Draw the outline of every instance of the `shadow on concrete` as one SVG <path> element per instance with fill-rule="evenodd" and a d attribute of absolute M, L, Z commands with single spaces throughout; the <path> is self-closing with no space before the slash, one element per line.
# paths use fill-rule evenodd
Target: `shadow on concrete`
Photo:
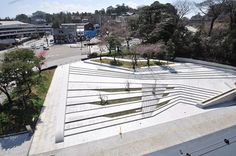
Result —
<path fill-rule="evenodd" d="M 160 68 L 163 70 L 169 71 L 171 73 L 177 74 L 178 72 L 173 68 L 169 66 L 165 65 L 161 65 Z"/>
<path fill-rule="evenodd" d="M 205 109 L 214 109 L 218 108 L 229 107 L 236 106 L 236 99 L 234 100 L 229 102 L 223 103 L 222 103 L 215 105 L 204 108 Z"/>
<path fill-rule="evenodd" d="M 1 137 L 0 140 L 0 145 L 3 150 L 8 150 L 16 147 L 21 145 L 27 141 L 30 141 L 32 136 L 33 135 L 28 132 L 23 133 L 14 135 L 7 136 L 5 137 Z"/>

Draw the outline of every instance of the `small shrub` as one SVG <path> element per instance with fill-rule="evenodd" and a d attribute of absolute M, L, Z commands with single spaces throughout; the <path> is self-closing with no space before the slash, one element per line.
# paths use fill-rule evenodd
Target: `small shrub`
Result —
<path fill-rule="evenodd" d="M 119 61 L 115 60 L 111 60 L 110 64 L 116 66 L 122 66 L 122 63 Z"/>
<path fill-rule="evenodd" d="M 95 52 L 90 54 L 89 53 L 88 58 L 97 58 L 98 57 L 98 53 Z"/>
<path fill-rule="evenodd" d="M 160 65 L 158 66 L 163 65 L 162 62 L 155 61 L 155 65 Z"/>

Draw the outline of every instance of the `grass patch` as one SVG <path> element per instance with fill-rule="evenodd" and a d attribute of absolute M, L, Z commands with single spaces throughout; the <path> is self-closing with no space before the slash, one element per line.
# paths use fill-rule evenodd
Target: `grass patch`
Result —
<path fill-rule="evenodd" d="M 109 89 L 93 89 L 97 91 L 108 92 L 127 92 L 127 89 L 125 88 L 113 88 Z M 142 90 L 142 88 L 129 88 L 129 91 L 138 91 Z"/>
<path fill-rule="evenodd" d="M 41 76 L 37 75 L 34 76 L 36 82 L 37 80 L 37 85 L 35 85 L 30 89 L 32 89 L 32 93 L 28 96 L 27 101 L 27 107 L 22 107 L 22 99 L 16 95 L 15 96 L 14 89 L 13 90 L 12 94 L 13 100 L 13 104 L 15 105 L 11 108 L 8 107 L 8 104 L 6 100 L 5 101 L 1 106 L 0 104 L 0 135 L 2 135 L 19 132 L 24 131 L 26 125 L 30 125 L 34 129 L 36 123 L 41 111 L 45 98 L 51 82 L 55 69 L 49 69 L 51 70 L 46 70 L 41 72 Z"/>
<path fill-rule="evenodd" d="M 169 93 L 164 93 L 163 96 L 164 97 L 169 95 Z"/>
<path fill-rule="evenodd" d="M 120 66 L 126 68 L 133 68 L 133 66 L 132 62 L 124 61 L 118 61 L 117 59 L 116 63 L 117 61 L 116 65 L 112 59 L 103 58 L 100 62 L 100 59 L 96 59 L 91 61 L 102 63 L 111 65 Z M 151 61 L 149 62 L 150 66 L 161 65 L 165 65 L 166 63 L 158 61 Z M 137 66 L 135 66 L 139 68 L 143 67 L 147 67 L 147 62 L 145 61 L 138 61 Z"/>
<path fill-rule="evenodd" d="M 176 87 L 166 87 L 166 89 L 174 89 Z"/>
<path fill-rule="evenodd" d="M 166 101 L 165 101 L 157 104 L 156 108 L 162 107 L 163 106 L 169 103 L 170 100 Z"/>
<path fill-rule="evenodd" d="M 109 105 L 121 103 L 129 102 L 134 101 L 138 101 L 142 99 L 142 97 L 140 96 L 136 97 L 124 98 L 120 99 L 108 100 L 105 102 L 107 104 L 103 104 L 103 102 L 99 101 L 93 102 L 90 104 L 103 105 Z"/>
<path fill-rule="evenodd" d="M 115 113 L 111 113 L 111 114 L 104 115 L 104 117 L 112 117 L 110 118 L 122 116 L 135 113 L 140 112 L 143 110 L 139 108 L 137 109 L 135 109 L 123 111 Z"/>
<path fill-rule="evenodd" d="M 50 86 L 55 70 L 56 69 L 52 69 L 48 70 L 42 71 L 41 75 L 41 79 L 42 79 L 38 85 L 34 86 L 32 90 L 34 91 L 32 92 L 39 96 L 39 98 L 40 98 L 44 101 L 48 90 Z"/>
<path fill-rule="evenodd" d="M 138 109 L 133 109 L 119 112 L 108 114 L 103 116 L 106 117 L 112 117 L 110 118 L 116 117 L 123 116 L 131 114 L 137 113 L 142 111 L 142 108 L 136 108 Z M 166 105 L 166 103 L 167 105 L 169 101 L 166 101 L 158 104 L 156 104 L 157 108 L 156 106 L 157 109 L 156 110 L 162 106 Z"/>

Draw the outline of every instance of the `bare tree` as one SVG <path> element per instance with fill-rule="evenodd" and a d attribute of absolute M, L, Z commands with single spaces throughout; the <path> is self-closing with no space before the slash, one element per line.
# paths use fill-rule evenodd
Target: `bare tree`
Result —
<path fill-rule="evenodd" d="M 231 31 L 233 27 L 233 23 L 235 23 L 236 21 L 235 17 L 236 13 L 236 1 L 234 0 L 225 0 L 224 6 L 225 8 L 225 13 L 227 13 L 229 15 L 230 19 L 230 29 Z"/>
<path fill-rule="evenodd" d="M 190 13 L 193 7 L 193 5 L 192 1 L 186 0 L 176 0 L 174 4 L 175 7 L 177 11 L 177 13 L 179 17 L 179 19 L 181 19 L 185 16 Z"/>
<path fill-rule="evenodd" d="M 136 49 L 137 53 L 141 55 L 141 56 L 147 60 L 147 65 L 149 68 L 150 64 L 150 59 L 157 55 L 157 54 L 161 52 L 161 44 L 144 44 L 146 45 L 141 45 L 136 47 Z"/>
<path fill-rule="evenodd" d="M 102 53 L 106 51 L 105 45 L 106 47 L 106 42 L 104 38 L 101 37 L 98 44 L 97 44 L 99 49 L 100 55 L 99 53 L 100 62 L 102 62 Z"/>
<path fill-rule="evenodd" d="M 108 97 L 105 95 L 103 95 L 99 93 L 100 105 L 103 105 L 101 106 L 106 105 L 108 104 Z"/>
<path fill-rule="evenodd" d="M 125 90 L 129 92 L 130 90 L 130 83 L 127 79 L 126 83 Z"/>
<path fill-rule="evenodd" d="M 201 12 L 207 16 L 211 18 L 211 22 L 209 31 L 208 36 L 211 36 L 215 21 L 221 14 L 223 12 L 224 4 L 225 0 L 206 0 L 200 3 L 196 3 L 196 5 Z"/>
<path fill-rule="evenodd" d="M 138 64 L 137 59 L 138 59 L 137 56 L 138 58 L 137 54 L 138 55 L 136 51 L 136 47 L 134 47 L 130 49 L 130 51 L 132 62 L 133 70 L 135 71 L 136 68 Z"/>

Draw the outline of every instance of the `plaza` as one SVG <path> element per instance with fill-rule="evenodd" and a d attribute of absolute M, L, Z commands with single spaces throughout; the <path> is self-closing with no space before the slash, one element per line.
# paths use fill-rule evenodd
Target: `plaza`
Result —
<path fill-rule="evenodd" d="M 235 87 L 236 73 L 234 69 L 201 64 L 192 63 L 176 62 L 168 65 L 139 68 L 135 72 L 131 69 L 121 68 L 117 68 L 113 66 L 103 65 L 88 60 L 73 63 L 60 66 L 56 69 L 54 77 L 45 102 L 43 110 L 34 135 L 32 144 L 29 155 L 79 155 L 143 155 L 148 154 L 225 129 L 230 127 L 236 124 L 234 119 L 236 110 L 234 99 L 227 99 L 226 92 L 235 97 Z M 218 98 L 226 99 L 217 104 L 204 106 L 205 103 Z"/>

